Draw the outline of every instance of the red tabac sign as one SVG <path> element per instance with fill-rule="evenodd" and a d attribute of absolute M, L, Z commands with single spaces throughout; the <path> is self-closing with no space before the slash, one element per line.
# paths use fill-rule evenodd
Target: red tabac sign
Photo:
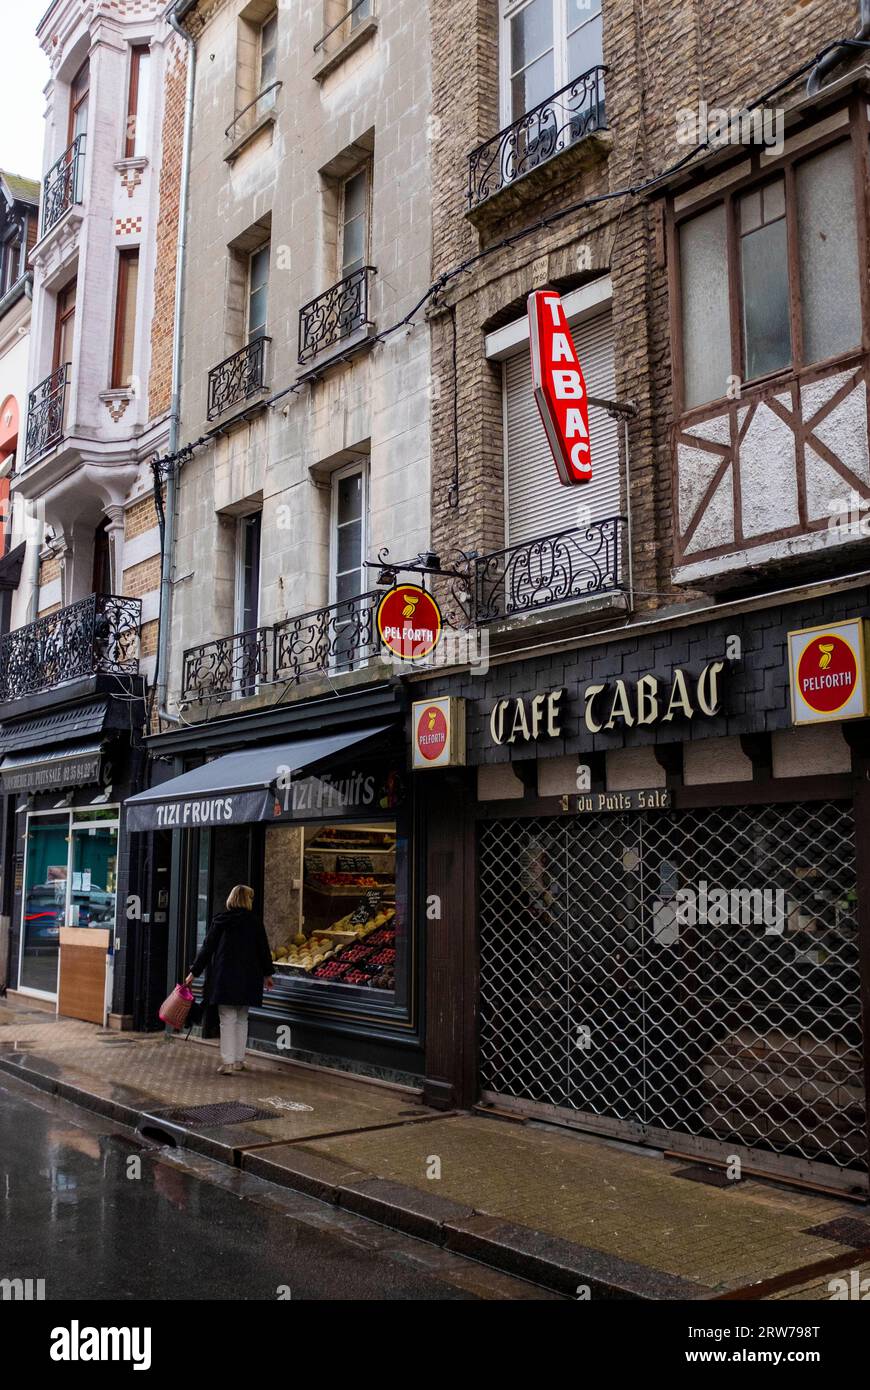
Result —
<path fill-rule="evenodd" d="M 535 397 L 562 484 L 573 485 L 590 481 L 592 470 L 586 386 L 561 299 L 555 290 L 541 290 L 529 294 L 528 307 L 533 384 Z"/>
<path fill-rule="evenodd" d="M 442 628 L 441 614 L 437 602 L 427 591 L 414 584 L 400 584 L 386 593 L 380 601 L 377 612 L 378 632 L 385 647 L 401 660 L 412 661 L 424 658 L 432 652 L 440 639 Z"/>

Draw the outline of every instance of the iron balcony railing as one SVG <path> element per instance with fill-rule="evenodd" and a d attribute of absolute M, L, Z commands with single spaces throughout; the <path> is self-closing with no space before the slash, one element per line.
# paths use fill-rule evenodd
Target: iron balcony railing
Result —
<path fill-rule="evenodd" d="M 272 340 L 268 337 L 262 336 L 256 338 L 240 350 L 232 354 L 209 372 L 207 416 L 209 420 L 216 418 L 232 407 L 249 399 L 266 385 L 267 346 Z"/>
<path fill-rule="evenodd" d="M 206 699 L 211 696 L 225 697 L 250 695 L 270 679 L 270 660 L 272 629 L 261 626 L 212 641 L 185 651 L 183 661 L 182 684 L 182 699 Z"/>
<path fill-rule="evenodd" d="M 182 699 L 224 698 L 255 693 L 261 685 L 276 682 L 293 685 L 321 673 L 337 674 L 363 666 L 377 651 L 375 615 L 383 590 L 377 590 L 282 621 L 273 627 L 260 627 L 209 642 L 186 651 L 183 658 Z"/>
<path fill-rule="evenodd" d="M 0 642 L 0 701 L 6 702 L 54 688 L 72 680 L 100 673 L 138 675 L 141 619 L 141 599 L 108 595 L 91 595 L 78 602 L 49 614 L 4 636 Z"/>
<path fill-rule="evenodd" d="M 43 381 L 29 393 L 24 458 L 25 464 L 29 464 L 57 445 L 64 438 L 67 391 L 71 367 L 68 363 L 58 367 Z"/>
<path fill-rule="evenodd" d="M 596 65 L 474 150 L 469 157 L 468 206 L 471 210 L 589 134 L 606 128 L 604 89 L 605 67 Z"/>
<path fill-rule="evenodd" d="M 375 272 L 375 267 L 365 266 L 353 272 L 300 309 L 299 350 L 299 363 L 304 365 L 324 351 L 348 338 L 362 328 L 372 326 L 369 317 L 370 278 Z"/>
<path fill-rule="evenodd" d="M 377 608 L 384 590 L 375 590 L 353 598 L 285 620 L 274 628 L 274 679 L 297 684 L 308 676 L 324 672 L 339 673 L 359 668 L 375 655 L 378 647 L 376 621 Z"/>
<path fill-rule="evenodd" d="M 561 531 L 488 554 L 470 557 L 466 605 L 472 625 L 482 625 L 567 602 L 586 599 L 622 588 L 621 560 L 622 538 L 625 517 L 617 516 Z"/>
<path fill-rule="evenodd" d="M 46 234 L 72 206 L 82 202 L 86 135 L 81 132 L 72 142 L 43 178 L 42 235 Z"/>

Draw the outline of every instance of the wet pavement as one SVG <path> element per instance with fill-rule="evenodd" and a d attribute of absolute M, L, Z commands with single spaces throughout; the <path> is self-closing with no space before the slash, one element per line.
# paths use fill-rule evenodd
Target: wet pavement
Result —
<path fill-rule="evenodd" d="M 145 1146 L 128 1130 L 5 1076 L 0 1076 L 0 1279 L 44 1279 L 46 1300 L 354 1300 L 474 1301 L 479 1300 L 551 1300 L 554 1295 L 358 1217 L 200 1156 Z"/>
<path fill-rule="evenodd" d="M 865 1202 L 745 1175 L 739 1183 L 723 1182 L 721 1173 L 684 1157 L 509 1117 L 430 1110 L 414 1088 L 388 1085 L 249 1053 L 245 1072 L 224 1078 L 217 1073 L 217 1047 L 164 1035 L 116 1033 L 42 1012 L 9 999 L 0 1006 L 0 1086 L 10 1076 L 98 1112 L 115 1131 L 143 1129 L 161 1143 L 172 1139 L 176 1156 L 161 1159 L 160 1182 L 168 1181 L 164 1170 L 191 1172 L 200 1160 L 242 1192 L 244 1182 L 261 1180 L 286 1203 L 313 1200 L 323 1230 L 378 1232 L 380 1242 L 412 1236 L 419 1266 L 428 1241 L 430 1259 L 462 1257 L 570 1296 L 588 1285 L 595 1296 L 678 1300 L 728 1297 L 830 1299 L 829 1278 L 865 1266 L 870 1255 L 870 1213 Z M 228 1125 L 167 1117 L 175 1108 L 231 1102 L 252 1107 L 247 1119 Z"/>

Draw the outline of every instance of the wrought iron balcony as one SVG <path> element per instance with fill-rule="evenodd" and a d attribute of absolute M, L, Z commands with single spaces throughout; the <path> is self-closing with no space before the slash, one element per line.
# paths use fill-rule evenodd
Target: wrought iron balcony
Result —
<path fill-rule="evenodd" d="M 468 208 L 473 209 L 500 191 L 590 134 L 606 128 L 604 92 L 605 66 L 595 66 L 474 150 L 469 157 Z"/>
<path fill-rule="evenodd" d="M 44 177 L 42 205 L 42 236 L 46 234 L 72 206 L 82 202 L 86 135 L 82 133 L 77 136 Z"/>
<path fill-rule="evenodd" d="M 326 672 L 335 674 L 359 668 L 375 655 L 378 649 L 376 611 L 384 591 L 377 590 L 285 620 L 274 628 L 274 679 L 297 684 L 306 677 Z"/>
<path fill-rule="evenodd" d="M 271 628 L 263 627 L 217 639 L 184 652 L 181 699 L 226 698 L 251 694 L 266 683 L 297 684 L 320 673 L 337 674 L 362 667 L 378 651 L 375 614 L 383 591 L 374 591 L 288 619 Z"/>
<path fill-rule="evenodd" d="M 623 517 L 613 517 L 584 526 L 571 528 L 496 552 L 469 558 L 469 616 L 472 623 L 480 625 L 575 600 L 580 600 L 621 588 L 621 558 Z"/>
<path fill-rule="evenodd" d="M 261 627 L 220 638 L 185 651 L 183 660 L 182 699 L 200 699 L 212 697 L 238 697 L 255 693 L 259 686 L 271 679 L 269 671 L 272 629 Z"/>
<path fill-rule="evenodd" d="M 344 278 L 325 292 L 304 306 L 300 311 L 299 350 L 299 363 L 304 365 L 327 349 L 338 344 L 363 328 L 372 326 L 369 317 L 370 277 L 376 272 L 374 267 L 364 266 Z"/>
<path fill-rule="evenodd" d="M 56 369 L 29 394 L 24 457 L 25 464 L 29 464 L 57 445 L 64 438 L 67 389 L 71 364 L 64 364 Z"/>
<path fill-rule="evenodd" d="M 266 385 L 266 368 L 267 346 L 271 341 L 269 337 L 262 336 L 255 339 L 240 350 L 232 354 L 209 372 L 207 418 L 213 420 L 232 407 L 248 400 Z"/>
<path fill-rule="evenodd" d="M 85 599 L 49 614 L 4 636 L 0 642 L 0 701 L 6 702 L 54 688 L 73 680 L 96 674 L 133 675 L 138 674 L 141 618 L 141 599 L 109 595 L 91 595 Z"/>

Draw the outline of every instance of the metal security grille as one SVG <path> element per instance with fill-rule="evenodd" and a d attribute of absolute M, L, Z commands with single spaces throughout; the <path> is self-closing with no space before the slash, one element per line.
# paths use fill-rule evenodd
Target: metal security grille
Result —
<path fill-rule="evenodd" d="M 480 827 L 480 1067 L 483 1092 L 558 1107 L 602 1131 L 661 1142 L 675 1135 L 689 1135 L 778 1154 L 788 1159 L 867 1170 L 857 937 L 854 828 L 851 807 L 837 803 L 798 804 L 496 821 Z"/>

